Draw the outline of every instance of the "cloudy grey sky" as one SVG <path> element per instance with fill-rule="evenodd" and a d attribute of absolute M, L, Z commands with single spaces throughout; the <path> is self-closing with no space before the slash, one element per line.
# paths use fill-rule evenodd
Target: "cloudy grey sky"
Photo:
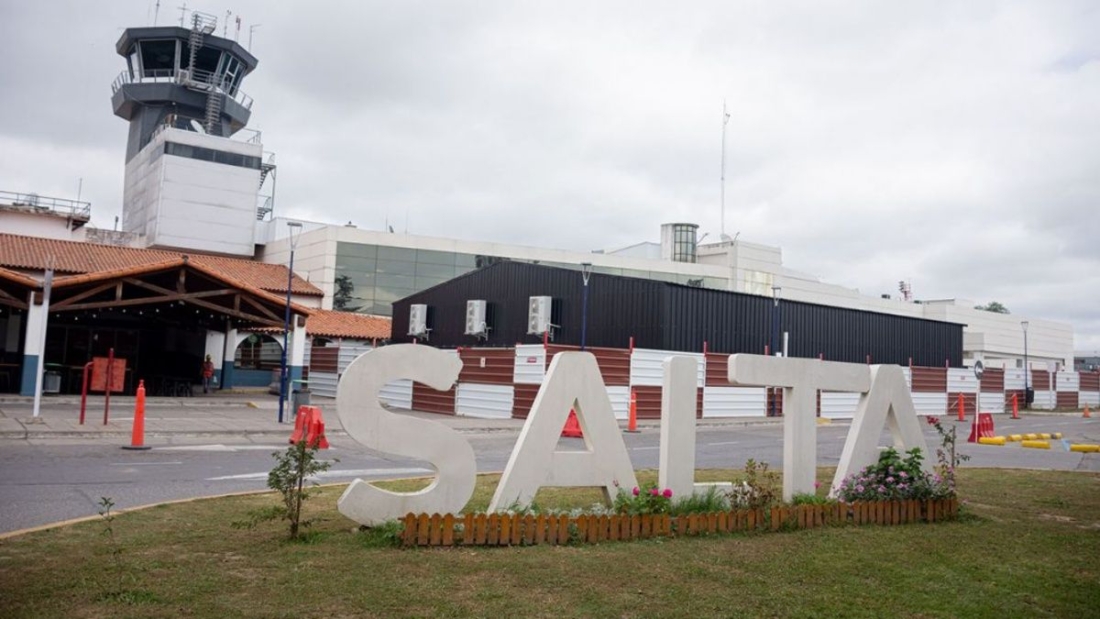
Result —
<path fill-rule="evenodd" d="M 250 24 L 258 24 L 251 48 L 261 63 L 242 88 L 256 99 L 252 121 L 279 161 L 278 214 L 379 229 L 388 222 L 411 233 L 584 250 L 658 239 L 661 222 L 695 221 L 715 239 L 719 232 L 722 99 L 728 100 L 726 232 L 750 241 L 782 246 L 786 265 L 871 294 L 895 293 L 898 280 L 909 279 L 916 297 L 1001 301 L 1013 312 L 1074 324 L 1078 350 L 1100 350 L 1100 4 L 1095 1 L 748 2 L 279 2 L 190 0 L 190 8 L 242 17 L 244 45 Z M 97 226 L 110 227 L 120 209 L 127 124 L 111 114 L 109 85 L 125 64 L 113 49 L 123 27 L 151 24 L 154 2 L 41 1 L 0 3 L 0 189 L 74 198 L 80 177 Z M 159 24 L 178 22 L 180 2 L 161 2 Z"/>

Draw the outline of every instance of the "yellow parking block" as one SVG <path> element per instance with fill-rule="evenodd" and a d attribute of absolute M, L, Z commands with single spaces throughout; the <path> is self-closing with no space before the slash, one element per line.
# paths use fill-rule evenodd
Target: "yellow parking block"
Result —
<path fill-rule="evenodd" d="M 1023 436 L 1020 434 L 1013 434 L 1008 436 L 1008 440 L 1012 442 L 1018 442 L 1022 440 L 1023 440 Z"/>
<path fill-rule="evenodd" d="M 1039 433 L 1039 438 L 1045 440 L 1050 440 L 1051 438 L 1051 434 L 1049 433 Z"/>
<path fill-rule="evenodd" d="M 997 436 L 995 437 L 979 437 L 978 442 L 979 444 L 990 445 L 1003 446 L 1006 442 L 1006 438 L 1003 436 Z"/>
<path fill-rule="evenodd" d="M 1055 439 L 1061 439 L 1063 436 L 1064 435 L 1060 432 L 1056 432 L 1051 436 Z"/>
<path fill-rule="evenodd" d="M 1050 449 L 1050 445 L 1049 441 L 1043 440 L 1025 440 L 1021 442 L 1021 446 L 1025 448 L 1044 449 Z"/>
<path fill-rule="evenodd" d="M 1070 452 L 1096 453 L 1100 453 L 1100 445 L 1094 444 L 1076 444 L 1070 446 Z"/>
<path fill-rule="evenodd" d="M 1024 439 L 1029 440 L 1038 440 L 1039 436 L 1035 433 L 1028 433 L 1023 435 Z"/>

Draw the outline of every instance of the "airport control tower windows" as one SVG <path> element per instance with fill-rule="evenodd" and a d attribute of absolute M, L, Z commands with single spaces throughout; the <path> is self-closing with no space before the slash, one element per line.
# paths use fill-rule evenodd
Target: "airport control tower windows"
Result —
<path fill-rule="evenodd" d="M 152 40 L 140 42 L 143 76 L 148 78 L 155 77 L 166 77 L 172 75 L 175 62 L 177 44 L 175 40 Z"/>
<path fill-rule="evenodd" d="M 218 67 L 222 52 L 216 49 L 209 47 L 200 47 L 196 57 L 194 69 L 211 74 L 215 72 Z M 190 43 L 183 43 L 180 59 L 181 67 L 185 69 L 190 57 Z"/>

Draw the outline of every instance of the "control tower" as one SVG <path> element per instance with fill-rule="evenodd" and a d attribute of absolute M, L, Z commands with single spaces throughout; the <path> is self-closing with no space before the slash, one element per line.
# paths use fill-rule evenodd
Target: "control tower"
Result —
<path fill-rule="evenodd" d="M 254 254 L 256 221 L 270 218 L 273 198 L 260 195 L 267 177 L 274 188 L 274 156 L 264 153 L 259 132 L 244 130 L 251 115 L 252 99 L 240 88 L 245 77 L 255 69 L 259 61 L 235 41 L 216 36 L 217 18 L 194 11 L 180 26 L 126 28 L 115 48 L 128 64 L 112 85 L 113 112 L 130 123 L 127 145 L 123 205 L 123 230 L 144 237 L 144 246 L 195 250 L 250 257 Z"/>

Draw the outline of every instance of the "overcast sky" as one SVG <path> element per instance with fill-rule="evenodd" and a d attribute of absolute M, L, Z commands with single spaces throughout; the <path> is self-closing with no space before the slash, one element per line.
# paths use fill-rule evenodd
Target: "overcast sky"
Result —
<path fill-rule="evenodd" d="M 243 22 L 239 40 L 247 47 L 250 26 L 259 67 L 242 85 L 255 100 L 251 122 L 279 161 L 277 214 L 381 230 L 386 222 L 409 233 L 582 250 L 658 240 L 661 222 L 692 221 L 715 240 L 721 231 L 720 185 L 723 98 L 728 104 L 725 232 L 743 240 L 782 246 L 785 265 L 870 294 L 897 293 L 897 281 L 909 279 L 916 298 L 967 298 L 979 303 L 999 300 L 1015 314 L 1073 323 L 1078 351 L 1100 351 L 1100 2 L 1037 2 L 573 2 L 194 2 L 187 6 Z M 125 65 L 113 48 L 124 27 L 152 24 L 155 1 L 43 2 L 0 3 L 0 189 L 72 198 L 83 178 L 82 198 L 93 203 L 93 225 L 110 228 L 121 207 L 127 123 L 111 115 L 110 83 Z M 158 24 L 179 23 L 181 2 L 162 2 Z"/>

